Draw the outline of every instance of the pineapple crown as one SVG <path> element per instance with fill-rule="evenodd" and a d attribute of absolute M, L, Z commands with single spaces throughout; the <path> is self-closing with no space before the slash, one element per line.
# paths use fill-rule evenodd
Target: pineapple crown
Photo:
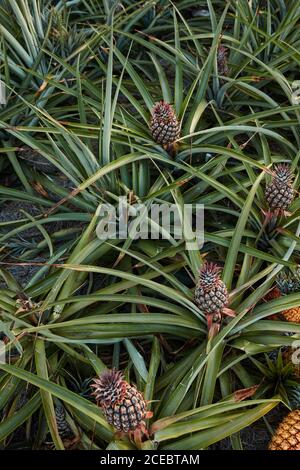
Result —
<path fill-rule="evenodd" d="M 175 117 L 175 113 L 174 109 L 172 105 L 162 100 L 163 101 L 156 102 L 152 110 L 152 118 L 156 118 L 154 119 L 159 120 L 167 121 L 172 119 Z"/>
<path fill-rule="evenodd" d="M 201 267 L 200 271 L 199 284 L 204 290 L 210 290 L 219 280 L 220 282 L 220 273 L 222 269 L 221 267 L 220 267 L 216 264 L 212 262 L 205 262 L 205 264 Z"/>
<path fill-rule="evenodd" d="M 277 277 L 276 282 L 279 289 L 282 294 L 287 294 L 295 292 L 300 291 L 300 271 L 299 268 L 295 274 L 291 272 L 286 272 L 280 273 Z"/>
<path fill-rule="evenodd" d="M 286 164 L 279 164 L 274 167 L 273 174 L 273 181 L 281 185 L 290 184 L 293 179 L 293 173 L 290 167 L 290 165 Z"/>
<path fill-rule="evenodd" d="M 128 384 L 124 379 L 124 374 L 120 371 L 118 371 L 115 369 L 104 371 L 98 378 L 94 379 L 94 382 L 91 386 L 94 390 L 93 394 L 98 402 L 104 407 L 117 404 L 124 398 L 128 385 Z"/>

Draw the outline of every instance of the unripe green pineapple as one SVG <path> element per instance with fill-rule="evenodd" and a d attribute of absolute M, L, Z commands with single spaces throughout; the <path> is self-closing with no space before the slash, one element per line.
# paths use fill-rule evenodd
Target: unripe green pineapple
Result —
<path fill-rule="evenodd" d="M 125 433 L 137 433 L 141 432 L 147 434 L 144 420 L 151 417 L 152 413 L 147 411 L 147 404 L 141 392 L 139 392 L 135 386 L 132 386 L 124 380 L 124 376 L 122 372 L 114 370 L 104 371 L 99 378 L 95 379 L 92 385 L 94 390 L 93 394 L 97 402 L 101 407 L 108 423 L 115 427 L 119 431 Z"/>
<path fill-rule="evenodd" d="M 180 133 L 180 124 L 173 108 L 170 104 L 163 101 L 156 102 L 152 110 L 152 116 L 150 124 L 150 129 L 153 137 L 156 142 L 163 145 L 170 145 L 174 143 L 179 137 Z"/>
<path fill-rule="evenodd" d="M 292 186 L 293 174 L 291 169 L 289 165 L 285 164 L 278 164 L 274 169 L 271 183 L 266 186 L 265 193 L 266 199 L 268 203 L 271 210 L 280 211 L 285 211 L 288 209 L 294 198 L 294 191 Z"/>

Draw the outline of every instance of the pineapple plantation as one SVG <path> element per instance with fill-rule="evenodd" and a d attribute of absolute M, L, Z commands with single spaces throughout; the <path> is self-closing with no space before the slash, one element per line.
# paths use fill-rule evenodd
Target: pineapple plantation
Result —
<path fill-rule="evenodd" d="M 0 0 L 0 450 L 196 451 L 205 450 L 300 450 L 300 52 L 300 0 L 138 0 Z M 187 217 L 186 207 L 200 208 L 205 221 L 199 237 L 195 229 L 197 214 Z M 175 216 L 167 224 L 163 214 L 176 208 Z M 173 225 L 180 221 L 180 237 Z M 162 211 L 156 219 L 153 207 Z"/>

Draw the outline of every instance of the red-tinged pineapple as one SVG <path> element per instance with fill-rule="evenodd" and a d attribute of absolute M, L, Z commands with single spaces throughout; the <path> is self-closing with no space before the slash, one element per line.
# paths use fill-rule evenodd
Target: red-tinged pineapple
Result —
<path fill-rule="evenodd" d="M 173 144 L 179 138 L 180 132 L 180 124 L 178 120 L 175 112 L 171 104 L 162 101 L 155 103 L 155 104 L 152 110 L 152 115 L 151 119 L 150 126 L 151 133 L 155 141 L 160 144 L 167 147 Z"/>
<path fill-rule="evenodd" d="M 229 298 L 228 291 L 226 286 L 220 277 L 221 268 L 214 263 L 206 262 L 200 270 L 199 280 L 195 290 L 195 301 L 199 308 L 207 317 L 208 326 L 210 337 L 217 333 L 220 327 L 220 323 L 223 315 L 234 316 L 234 312 L 228 308 Z"/>
<path fill-rule="evenodd" d="M 135 386 L 131 386 L 128 382 L 124 380 L 124 376 L 122 372 L 114 369 L 104 371 L 98 378 L 94 379 L 92 386 L 94 390 L 93 395 L 95 396 L 97 403 L 101 408 L 108 423 L 110 424 L 121 434 L 125 433 L 133 436 L 136 442 L 141 442 L 142 434 L 149 436 L 146 428 L 145 419 L 152 417 L 152 412 L 147 411 L 147 404 L 141 392 L 139 392 Z"/>

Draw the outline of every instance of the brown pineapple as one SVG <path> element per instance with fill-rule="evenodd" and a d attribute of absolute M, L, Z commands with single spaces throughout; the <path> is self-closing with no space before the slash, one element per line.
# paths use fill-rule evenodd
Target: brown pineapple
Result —
<path fill-rule="evenodd" d="M 150 129 L 153 137 L 156 142 L 160 144 L 168 146 L 172 144 L 179 138 L 180 130 L 180 124 L 173 108 L 170 104 L 163 101 L 156 102 L 152 110 L 152 116 L 150 124 Z"/>

